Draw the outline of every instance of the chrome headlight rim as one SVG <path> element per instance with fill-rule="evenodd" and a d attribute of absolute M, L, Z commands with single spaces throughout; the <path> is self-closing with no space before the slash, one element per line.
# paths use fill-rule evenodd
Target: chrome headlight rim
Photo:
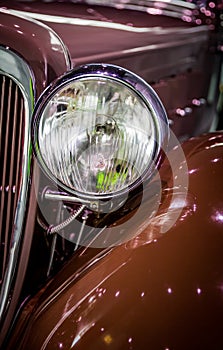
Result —
<path fill-rule="evenodd" d="M 165 149 L 168 142 L 169 134 L 169 129 L 168 120 L 165 109 L 157 94 L 148 83 L 135 74 L 119 66 L 108 64 L 93 63 L 77 67 L 66 73 L 57 79 L 50 85 L 46 89 L 42 94 L 38 100 L 34 110 L 31 129 L 33 150 L 36 157 L 41 168 L 48 178 L 62 190 L 69 194 L 84 200 L 89 200 L 93 201 L 102 200 L 108 200 L 134 190 L 140 184 L 151 177 L 155 168 L 159 164 L 163 148 Z M 123 188 L 114 192 L 104 193 L 86 193 L 68 186 L 55 176 L 48 167 L 42 156 L 39 145 L 38 132 L 42 115 L 48 104 L 56 94 L 67 86 L 77 81 L 83 81 L 90 78 L 103 79 L 120 83 L 134 93 L 146 106 L 152 117 L 156 132 L 156 137 L 153 154 L 153 167 L 150 163 L 142 174 L 132 183 Z"/>

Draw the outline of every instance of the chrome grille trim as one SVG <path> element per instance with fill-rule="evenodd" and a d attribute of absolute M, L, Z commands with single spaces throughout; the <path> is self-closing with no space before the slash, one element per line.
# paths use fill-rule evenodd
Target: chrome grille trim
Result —
<path fill-rule="evenodd" d="M 2 229 L 0 235 L 0 242 L 1 246 L 0 253 L 0 280 L 2 280 L 4 272 L 6 268 L 7 256 L 9 249 L 10 240 L 11 236 L 13 219 L 15 212 L 18 195 L 18 190 L 20 186 L 19 181 L 20 162 L 22 153 L 21 132 L 23 128 L 24 116 L 24 98 L 17 84 L 8 76 L 0 74 L 0 89 L 1 95 L 5 96 L 0 106 L 2 116 L 1 123 L 1 132 L 3 129 L 4 133 L 0 139 L 2 151 L 0 155 L 1 164 L 0 175 L 1 190 L 0 193 L 0 226 Z"/>
<path fill-rule="evenodd" d="M 5 137 L 4 149 L 0 149 L 1 153 L 1 160 L 3 153 L 3 165 L 2 178 L 0 194 L 1 200 L 1 205 L 0 224 L 2 226 L 5 209 L 2 208 L 5 197 L 9 195 L 6 210 L 7 214 L 10 210 L 14 217 L 11 224 L 11 216 L 7 216 L 5 222 L 5 233 L 6 237 L 4 237 L 5 247 L 2 268 L 3 276 L 0 293 L 0 319 L 2 319 L 6 309 L 10 302 L 10 295 L 14 274 L 19 256 L 19 250 L 21 242 L 28 195 L 28 187 L 30 172 L 30 124 L 34 101 L 33 100 L 33 81 L 32 74 L 27 64 L 18 56 L 7 48 L 0 47 L 0 55 L 1 59 L 0 66 L 0 75 L 2 78 L 2 85 L 3 93 L 1 97 L 1 106 L 9 100 L 9 105 L 1 108 L 0 117 L 0 142 L 4 136 L 3 131 L 7 137 L 11 127 L 11 138 Z M 14 167 L 16 151 L 20 153 L 20 163 L 16 161 L 16 167 Z M 21 102 L 21 106 L 18 115 L 16 105 Z M 3 125 L 3 118 L 7 119 L 5 128 Z M 8 157 L 9 145 L 11 150 L 10 159 Z M 6 115 L 3 116 L 5 110 L 7 110 Z M 12 118 L 14 120 L 9 122 L 8 120 Z M 7 85 L 8 83 L 8 95 L 7 94 Z M 6 175 L 6 168 L 9 169 Z M 10 99 L 13 98 L 13 103 Z"/>

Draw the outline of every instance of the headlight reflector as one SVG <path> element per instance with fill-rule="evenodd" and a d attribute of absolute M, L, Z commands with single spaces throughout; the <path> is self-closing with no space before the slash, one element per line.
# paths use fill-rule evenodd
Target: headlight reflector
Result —
<path fill-rule="evenodd" d="M 36 154 L 42 166 L 49 176 L 68 192 L 80 195 L 93 197 L 115 195 L 136 184 L 139 179 L 152 172 L 153 162 L 156 162 L 166 131 L 163 130 L 163 125 L 167 126 L 167 119 L 162 105 L 153 90 L 142 80 L 132 73 L 116 66 L 95 64 L 81 67 L 73 71 L 58 81 L 46 92 L 47 98 L 41 97 L 34 114 L 33 131 L 33 143 Z"/>

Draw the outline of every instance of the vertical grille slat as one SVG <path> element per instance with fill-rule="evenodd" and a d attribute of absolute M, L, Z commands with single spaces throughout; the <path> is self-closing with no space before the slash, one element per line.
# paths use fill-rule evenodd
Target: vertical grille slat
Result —
<path fill-rule="evenodd" d="M 1 166 L 0 171 L 0 251 L 0 280 L 2 280 L 6 268 L 13 226 L 15 211 L 17 203 L 18 194 L 21 169 L 22 131 L 24 120 L 23 96 L 17 84 L 10 78 L 6 76 L 0 75 L 0 92 L 1 96 L 0 115 L 1 136 L 0 141 L 1 146 L 0 161 Z"/>
<path fill-rule="evenodd" d="M 11 111 L 11 115 L 13 115 L 12 126 L 12 138 L 11 142 L 8 146 L 9 150 L 11 146 L 11 157 L 9 171 L 9 180 L 7 184 L 8 190 L 7 214 L 5 228 L 5 232 L 9 232 L 10 228 L 10 223 L 13 219 L 13 206 L 11 205 L 13 202 L 13 181 L 14 167 L 16 163 L 16 159 L 14 159 L 15 155 L 15 146 L 16 132 L 17 112 L 16 110 L 18 106 L 18 86 L 16 86 L 15 89 L 13 98 L 15 102 L 14 105 L 14 111 Z M 9 235 L 5 236 L 4 250 L 3 267 L 3 271 L 5 270 L 6 266 L 7 253 L 9 249 Z M 13 105 L 12 108 L 13 110 Z"/>
<path fill-rule="evenodd" d="M 1 96 L 0 115 L 0 162 L 1 166 L 0 177 L 0 185 L 1 189 L 0 196 L 0 204 L 1 202 L 0 209 L 0 243 L 2 240 L 2 222 L 3 214 L 4 192 L 2 187 L 3 185 L 3 157 L 2 153 L 4 152 L 4 139 L 3 134 L 4 136 L 4 130 L 3 130 L 5 125 L 3 123 L 3 118 L 4 108 L 5 102 L 4 104 L 5 98 L 5 94 L 6 84 L 5 82 L 6 80 L 4 76 L 1 80 Z M 0 273 L 0 277 L 1 279 L 1 275 Z M 1 254 L 1 249 L 0 252 Z"/>
<path fill-rule="evenodd" d="M 2 148 L 2 142 L 1 144 L 2 136 L 2 131 L 3 115 L 4 100 L 5 92 L 5 76 L 3 76 L 1 84 L 1 98 L 0 107 L 1 105 L 0 112 L 0 154 L 1 156 Z"/>
<path fill-rule="evenodd" d="M 9 168 L 8 159 L 7 155 L 9 151 L 10 145 L 11 140 L 9 140 L 10 136 L 9 131 L 10 125 L 11 119 L 10 121 L 11 113 L 11 103 L 7 103 L 7 115 L 6 124 L 5 141 L 5 145 L 3 161 L 3 162 L 0 163 L 3 164 L 3 174 L 2 187 L 5 191 L 3 191 L 3 197 L 4 199 L 6 212 L 4 209 L 1 214 L 5 213 L 4 214 L 4 218 L 6 214 L 6 218 L 4 220 L 4 227 L 2 226 L 2 231 L 3 231 L 7 221 L 8 215 L 7 209 L 10 198 L 9 191 L 7 194 L 6 189 L 8 185 L 7 182 L 10 169 Z M 5 269 L 7 254 L 7 248 L 8 240 L 9 238 L 7 234 L 7 230 L 5 228 L 5 232 L 3 246 L 2 267 L 2 271 L 6 270 Z M 8 101 L 12 101 L 12 82 L 10 79 L 8 89 Z M 1 217 L 0 226 L 3 222 L 3 217 Z M 4 115 L 3 113 L 3 117 L 4 119 Z"/>
<path fill-rule="evenodd" d="M 19 112 L 18 124 L 17 129 L 18 134 L 17 137 L 17 154 L 22 154 L 22 135 L 24 120 L 24 115 L 25 111 L 24 106 L 24 102 L 22 98 L 21 100 L 21 106 Z M 20 170 L 20 163 L 18 162 L 16 162 L 15 171 L 15 184 L 13 190 L 15 196 L 17 197 L 18 195 L 18 189 Z M 17 201 L 14 201 L 14 206 L 13 210 L 15 213 Z M 17 183 L 17 187 L 16 185 Z"/>
<path fill-rule="evenodd" d="M 2 116 L 2 125 L 1 146 L 1 156 L 0 160 L 1 168 L 1 186 L 2 190 L 1 197 L 0 218 L 1 238 L 1 245 L 4 244 L 3 219 L 3 217 L 5 213 L 4 206 L 5 208 L 5 200 L 7 200 L 5 193 L 6 182 L 7 162 L 8 138 L 6 135 L 8 135 L 10 118 L 10 111 L 11 103 L 6 103 L 7 94 L 8 96 L 9 102 L 11 98 L 11 87 L 12 81 L 10 80 L 5 88 L 5 94 L 3 103 L 3 107 L 1 106 L 2 110 L 3 109 L 1 114 Z M 2 250 L 2 254 L 0 256 L 3 257 L 4 255 L 4 250 Z"/>

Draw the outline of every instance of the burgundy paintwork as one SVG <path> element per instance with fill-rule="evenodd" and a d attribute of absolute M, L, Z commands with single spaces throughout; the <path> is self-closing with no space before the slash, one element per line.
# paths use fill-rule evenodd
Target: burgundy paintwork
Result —
<path fill-rule="evenodd" d="M 204 25 L 198 26 L 192 22 L 184 21 L 180 18 L 173 18 L 162 15 L 152 15 L 146 12 L 114 8 L 84 3 L 78 4 L 67 2 L 62 3 L 57 1 L 50 2 L 33 1 L 35 2 L 22 2 L 11 1 L 7 3 L 0 1 L 7 8 L 29 13 L 29 16 L 37 14 L 43 15 L 37 18 L 52 28 L 53 28 L 67 46 L 71 55 L 73 65 L 78 65 L 87 63 L 98 62 L 109 63 L 119 65 L 136 73 L 149 82 L 157 82 L 161 79 L 169 77 L 173 75 L 184 73 L 189 69 L 200 68 L 203 64 L 203 58 L 209 33 L 208 27 Z M 206 73 L 211 69 L 207 64 L 206 69 Z M 84 22 L 79 25 L 77 19 Z M 209 64 L 211 67 L 211 60 Z"/>
<path fill-rule="evenodd" d="M 223 345 L 222 330 L 223 294 L 223 267 L 222 260 L 223 238 L 223 206 L 222 167 L 223 137 L 220 132 L 196 138 L 185 143 L 183 147 L 186 155 L 189 173 L 189 189 L 186 204 L 178 221 L 164 236 L 158 239 L 162 224 L 162 215 L 166 212 L 166 219 L 174 213 L 168 207 L 168 199 L 164 197 L 161 210 L 140 235 L 133 240 L 100 256 L 86 267 L 76 271 L 80 258 L 71 260 L 65 268 L 51 283 L 26 305 L 20 317 L 9 349 L 55 349 L 154 349 L 221 349 Z M 167 184 L 163 186 L 171 192 L 171 177 L 165 164 L 160 177 Z M 154 239 L 151 243 L 151 234 Z"/>
<path fill-rule="evenodd" d="M 157 16 L 145 12 L 114 8 L 84 3 L 61 2 L 57 1 L 48 2 L 38 1 L 29 2 L 19 1 L 12 1 L 8 2 L 0 1 L 0 6 L 27 12 L 31 15 L 39 14 L 43 15 L 39 19 L 55 30 L 67 46 L 71 56 L 73 65 L 97 62 L 109 63 L 121 66 L 134 72 L 151 84 L 160 96 L 171 121 L 171 128 L 181 141 L 210 130 L 214 117 L 212 101 L 208 101 L 210 81 L 213 71 L 214 57 L 208 50 L 209 30 L 207 25 L 197 25 L 193 22 L 184 21 L 180 18 L 173 18 L 162 15 Z M 183 110 L 188 106 L 192 111 L 183 117 L 175 112 L 179 109 Z M 194 105 L 192 101 L 203 99 L 207 105 Z M 83 20 L 85 24 L 79 25 L 69 21 L 73 19 Z M 58 15 L 64 24 L 56 21 Z M 216 90 L 218 85 L 214 85 L 211 90 Z M 43 17 L 45 15 L 51 16 L 51 19 Z M 124 27 L 119 27 L 120 23 Z"/>
<path fill-rule="evenodd" d="M 167 214 L 169 198 L 164 195 L 162 205 L 157 215 L 138 237 L 125 245 L 100 253 L 97 258 L 89 259 L 97 252 L 90 248 L 84 256 L 74 257 L 54 279 L 29 301 L 23 310 L 12 333 L 7 349 L 68 349 L 72 347 L 78 349 L 142 349 L 221 349 L 223 345 L 222 334 L 222 282 L 223 270 L 221 261 L 223 244 L 222 229 L 223 204 L 222 199 L 222 146 L 223 138 L 221 134 L 212 134 L 190 141 L 184 145 L 188 161 L 190 181 L 188 200 L 175 226 L 161 238 L 162 217 L 171 217 L 171 209 Z M 69 58 L 66 49 L 58 37 L 48 29 L 35 23 L 0 12 L 1 34 L 3 38 L 2 44 L 19 53 L 31 66 L 36 86 L 36 97 L 55 78 L 70 68 Z M 189 100 L 207 96 L 208 84 L 202 73 L 202 68 L 198 71 L 186 72 L 187 68 L 193 67 L 193 60 L 182 61 L 185 53 L 194 54 L 203 68 L 207 63 L 203 59 L 203 50 L 200 61 L 195 35 L 192 46 L 182 43 L 178 48 L 182 59 L 177 71 L 174 63 L 168 73 L 176 75 L 167 79 L 164 73 L 168 70 L 157 59 L 161 52 L 153 52 L 152 62 L 158 66 L 156 71 L 148 63 L 148 52 L 135 55 L 121 51 L 115 56 L 100 56 L 108 59 L 132 69 L 150 80 L 157 80 L 155 88 L 169 111 L 175 111 L 176 107 L 184 107 Z M 27 221 L 14 295 L 1 334 L 2 339 L 9 327 L 18 302 L 18 296 L 21 290 L 31 243 L 36 207 L 36 194 L 32 186 L 30 193 L 30 204 L 27 213 Z M 186 137 L 209 129 L 212 119 L 211 113 L 206 120 L 205 114 L 199 113 L 196 119 L 183 121 L 174 115 L 173 119 L 177 134 Z M 95 57 L 79 51 L 79 56 L 75 58 L 75 43 L 72 42 L 72 57 L 74 63 L 83 63 Z M 171 176 L 167 165 L 161 171 L 165 187 L 171 194 Z M 207 31 L 204 27 L 199 33 L 202 49 L 207 39 Z M 167 43 L 166 49 L 171 60 L 173 54 Z M 91 50 L 84 42 L 80 49 Z M 66 4 L 58 4 L 58 9 L 63 9 Z M 154 236 L 154 241 L 149 244 L 148 239 Z M 158 81 L 161 77 L 165 77 L 165 81 Z M 87 29 L 81 28 L 87 34 Z"/>
<path fill-rule="evenodd" d="M 48 85 L 53 80 L 64 73 L 71 68 L 70 56 L 65 45 L 64 44 L 54 31 L 38 22 L 22 18 L 6 12 L 8 11 L 1 10 L 0 13 L 1 41 L 1 45 L 10 49 L 22 57 L 28 64 L 30 66 L 33 73 L 33 79 L 35 83 L 35 97 L 37 98 Z"/>

